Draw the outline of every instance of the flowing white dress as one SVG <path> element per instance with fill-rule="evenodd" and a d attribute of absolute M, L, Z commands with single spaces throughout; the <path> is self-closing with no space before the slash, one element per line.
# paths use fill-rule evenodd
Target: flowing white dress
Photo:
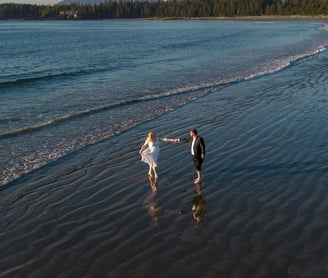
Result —
<path fill-rule="evenodd" d="M 142 161 L 148 164 L 148 165 L 157 167 L 157 163 L 159 155 L 160 148 L 160 144 L 159 140 L 154 141 L 156 142 L 151 141 L 148 145 L 146 149 L 141 153 L 141 161 Z"/>

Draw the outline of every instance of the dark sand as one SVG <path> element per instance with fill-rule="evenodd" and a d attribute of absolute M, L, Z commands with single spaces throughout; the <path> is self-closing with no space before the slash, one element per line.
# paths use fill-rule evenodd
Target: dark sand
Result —
<path fill-rule="evenodd" d="M 316 73 L 315 62 L 301 65 L 309 68 L 309 75 L 316 75 L 319 82 L 311 83 L 298 78 L 297 67 L 275 74 L 275 85 L 271 85 L 273 76 L 269 76 L 236 84 L 206 96 L 161 117 L 143 124 L 102 142 L 81 150 L 23 177 L 0 190 L 1 223 L 0 228 L 0 277 L 243 277 L 327 277 L 328 273 L 328 187 L 328 152 L 327 107 L 328 99 L 325 74 Z M 140 161 L 138 150 L 148 130 L 154 129 L 162 136 L 187 136 L 191 127 L 197 128 L 207 143 L 207 156 L 204 163 L 204 176 L 201 192 L 192 182 L 195 175 L 186 144 L 161 143 L 157 192 L 153 192 L 147 177 L 147 166 Z M 193 217 L 193 200 L 198 202 L 203 210 Z"/>

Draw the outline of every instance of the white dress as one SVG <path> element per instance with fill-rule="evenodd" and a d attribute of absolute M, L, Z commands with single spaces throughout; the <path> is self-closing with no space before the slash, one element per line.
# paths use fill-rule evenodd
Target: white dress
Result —
<path fill-rule="evenodd" d="M 148 145 L 146 149 L 141 153 L 141 161 L 142 161 L 150 165 L 151 166 L 156 166 L 157 168 L 157 163 L 159 155 L 160 148 L 159 144 L 160 144 L 159 140 L 154 141 L 156 142 L 151 141 Z"/>

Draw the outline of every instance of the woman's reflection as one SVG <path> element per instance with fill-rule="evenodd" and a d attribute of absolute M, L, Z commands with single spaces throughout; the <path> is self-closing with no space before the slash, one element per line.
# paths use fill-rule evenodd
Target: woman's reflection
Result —
<path fill-rule="evenodd" d="M 199 223 L 203 220 L 208 216 L 206 209 L 206 201 L 203 199 L 202 194 L 202 189 L 201 184 L 198 184 L 196 187 L 196 191 L 197 195 L 193 198 L 192 202 L 193 206 L 192 207 L 192 211 L 194 211 L 193 216 L 194 220 L 198 223 Z"/>
<path fill-rule="evenodd" d="M 148 176 L 149 182 L 150 182 L 150 186 L 153 192 L 156 192 L 158 187 L 158 178 L 154 177 L 154 178 L 150 176 Z"/>
<path fill-rule="evenodd" d="M 149 181 L 152 191 L 147 197 L 144 202 L 146 205 L 147 210 L 153 222 L 153 223 L 157 224 L 159 221 L 159 209 L 157 208 L 158 202 L 157 198 L 158 180 L 157 178 L 153 178 L 149 176 Z"/>

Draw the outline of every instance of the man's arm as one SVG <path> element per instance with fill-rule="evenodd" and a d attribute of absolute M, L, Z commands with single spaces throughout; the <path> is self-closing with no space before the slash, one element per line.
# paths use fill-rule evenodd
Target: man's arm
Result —
<path fill-rule="evenodd" d="M 201 157 L 204 158 L 205 156 L 205 145 L 204 141 L 202 137 L 200 137 L 200 143 L 201 153 Z"/>
<path fill-rule="evenodd" d="M 190 138 L 178 138 L 178 142 L 188 143 L 190 140 Z"/>

